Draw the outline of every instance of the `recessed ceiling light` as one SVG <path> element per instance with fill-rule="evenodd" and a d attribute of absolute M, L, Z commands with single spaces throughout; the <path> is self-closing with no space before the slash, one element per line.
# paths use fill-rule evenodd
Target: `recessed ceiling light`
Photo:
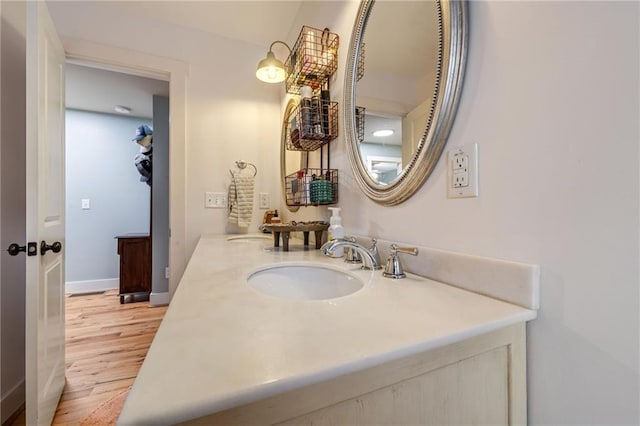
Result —
<path fill-rule="evenodd" d="M 376 137 L 385 137 L 390 136 L 395 133 L 394 132 L 394 131 L 390 129 L 383 129 L 375 131 L 371 134 Z"/>
<path fill-rule="evenodd" d="M 124 106 L 120 105 L 116 105 L 114 108 L 115 111 L 122 114 L 130 114 L 131 112 L 131 108 Z"/>

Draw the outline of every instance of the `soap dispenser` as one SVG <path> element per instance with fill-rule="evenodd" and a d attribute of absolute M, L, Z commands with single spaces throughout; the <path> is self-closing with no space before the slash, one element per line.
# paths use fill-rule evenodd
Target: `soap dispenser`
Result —
<path fill-rule="evenodd" d="M 329 207 L 328 209 L 332 211 L 332 215 L 330 219 L 330 225 L 328 229 L 328 239 L 331 240 L 340 238 L 344 238 L 344 227 L 343 229 L 340 213 L 341 208 L 337 207 Z M 339 258 L 344 255 L 344 251 L 343 247 L 336 247 L 333 252 L 332 257 Z"/>

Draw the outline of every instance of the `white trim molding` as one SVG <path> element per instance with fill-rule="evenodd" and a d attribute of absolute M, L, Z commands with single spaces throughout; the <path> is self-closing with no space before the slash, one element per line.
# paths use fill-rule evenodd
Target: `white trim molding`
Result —
<path fill-rule="evenodd" d="M 169 304 L 170 300 L 170 293 L 168 292 L 164 292 L 156 293 L 152 292 L 149 299 L 149 303 L 151 307 L 164 306 Z"/>
<path fill-rule="evenodd" d="M 170 115 L 170 159 L 169 173 L 170 177 L 169 188 L 170 209 L 169 214 L 170 225 L 169 266 L 172 272 L 169 281 L 169 296 L 174 293 L 186 267 L 187 262 L 186 245 L 186 145 L 187 138 L 186 123 L 186 107 L 187 83 L 190 72 L 190 64 L 183 61 L 77 39 L 63 38 L 63 43 L 68 61 L 101 68 L 169 81 L 170 87 L 169 103 Z"/>
<path fill-rule="evenodd" d="M 2 414 L 0 420 L 0 424 L 4 424 L 7 420 L 21 408 L 25 402 L 25 381 L 24 378 L 7 392 L 1 396 L 0 407 L 0 411 Z"/>
<path fill-rule="evenodd" d="M 73 281 L 65 283 L 65 292 L 68 294 L 78 294 L 87 293 L 110 290 L 119 288 L 119 278 L 112 278 L 110 279 L 89 280 L 81 281 Z"/>

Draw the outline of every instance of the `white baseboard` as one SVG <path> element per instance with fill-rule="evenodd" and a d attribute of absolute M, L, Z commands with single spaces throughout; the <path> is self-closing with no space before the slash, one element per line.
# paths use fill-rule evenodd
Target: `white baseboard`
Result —
<path fill-rule="evenodd" d="M 151 294 L 150 292 L 150 297 L 149 302 L 150 306 L 161 306 L 168 305 L 170 300 L 169 293 L 169 292 L 156 293 L 152 292 Z"/>
<path fill-rule="evenodd" d="M 25 402 L 25 381 L 23 379 L 11 389 L 6 394 L 2 396 L 0 403 L 0 412 L 2 416 L 0 420 L 0 424 L 2 424 L 12 416 Z"/>
<path fill-rule="evenodd" d="M 120 288 L 119 287 L 119 278 L 114 278 L 112 279 L 91 280 L 83 281 L 74 281 L 65 283 L 65 289 L 66 293 L 77 294 L 94 292 Z"/>

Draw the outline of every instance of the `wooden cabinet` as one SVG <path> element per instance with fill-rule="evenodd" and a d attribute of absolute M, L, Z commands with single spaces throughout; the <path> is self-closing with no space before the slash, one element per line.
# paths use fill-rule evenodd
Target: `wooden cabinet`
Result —
<path fill-rule="evenodd" d="M 149 300 L 149 296 L 151 289 L 151 239 L 149 234 L 126 234 L 115 237 L 117 240 L 117 252 L 120 257 L 119 262 L 119 288 L 120 302 L 123 303 L 143 301 Z"/>
<path fill-rule="evenodd" d="M 371 425 L 376 424 L 419 425 L 452 425 L 475 424 L 506 425 L 526 424 L 526 373 L 525 324 L 521 323 L 456 343 L 385 363 L 365 370 L 341 376 L 206 416 L 183 424 L 204 425 L 250 425 L 254 424 L 275 425 Z"/>

